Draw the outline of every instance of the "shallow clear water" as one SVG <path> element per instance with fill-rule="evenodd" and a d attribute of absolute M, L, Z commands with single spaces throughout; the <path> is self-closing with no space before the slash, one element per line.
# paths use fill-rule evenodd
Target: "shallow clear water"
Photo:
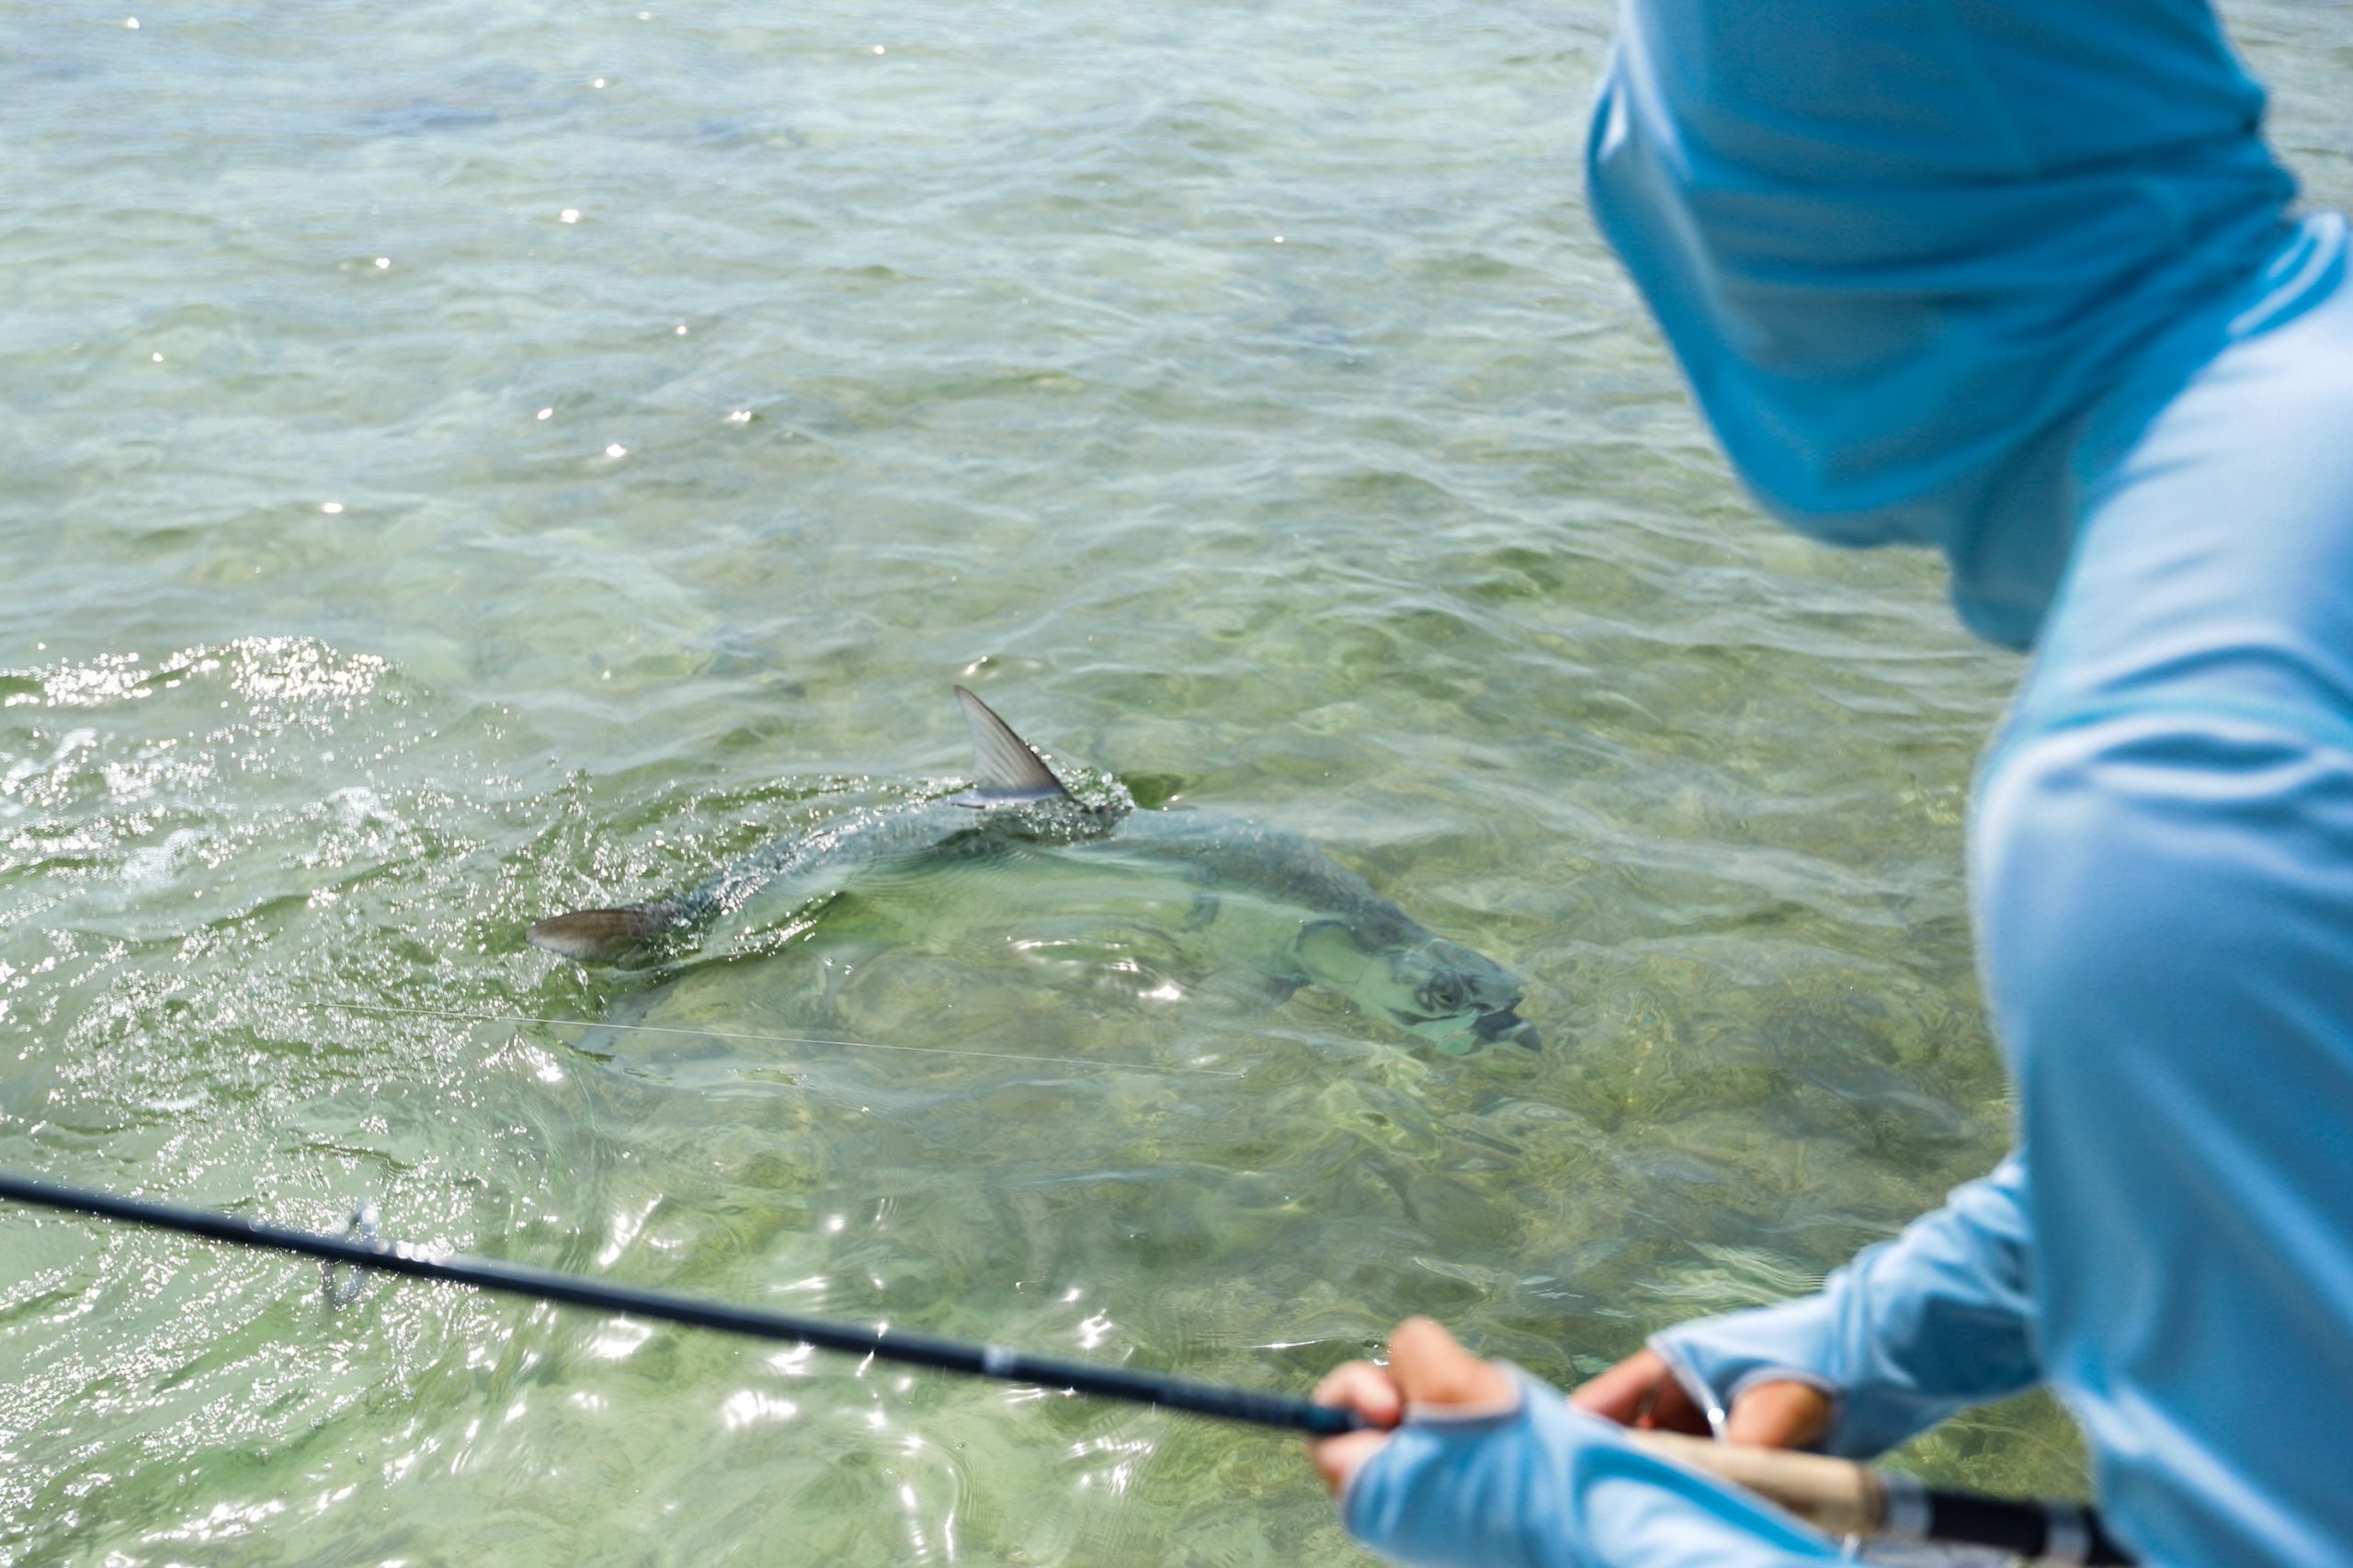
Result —
<path fill-rule="evenodd" d="M 1953 630 L 1928 561 L 1829 555 L 1765 527 L 1736 494 L 1579 206 L 1574 158 L 1607 6 L 802 6 L 171 5 L 149 13 L 0 4 L 0 300 L 8 454 L 0 480 L 0 1164 L 322 1227 L 364 1190 L 395 1235 L 635 1282 L 1298 1391 L 1416 1311 L 1564 1381 L 1678 1316 L 1794 1290 L 1997 1156 L 2006 1108 L 1972 990 L 1958 852 L 1967 770 L 2017 669 Z M 20 1215 L 0 1246 L 0 1558 L 18 1562 L 1357 1562 L 1290 1443 L 1208 1425 L 409 1285 L 328 1312 L 306 1267 Z M 1304 833 L 1427 926 L 1518 972 L 1547 1049 L 1448 1059 L 1323 989 L 1284 997 L 1160 900 L 995 915 L 995 888 L 833 911 L 809 937 L 669 981 L 584 972 L 524 947 L 525 926 L 566 906 L 665 892 L 781 834 L 910 795 L 968 767 L 950 682 L 972 684 L 1056 757 L 1116 771 L 1146 797 Z M 2353 199 L 2353 29 L 2341 7 L 2279 0 L 2234 11 L 2315 197 Z M 2081 1484 L 2062 1425 L 2032 1405 L 1960 1425 L 1914 1456 L 1938 1475 L 2024 1487 Z"/>

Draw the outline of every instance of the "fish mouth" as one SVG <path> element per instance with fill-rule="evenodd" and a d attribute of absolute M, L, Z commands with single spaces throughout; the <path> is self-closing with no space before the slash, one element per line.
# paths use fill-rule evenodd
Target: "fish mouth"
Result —
<path fill-rule="evenodd" d="M 1518 1016 L 1515 1004 L 1480 1015 L 1472 1023 L 1471 1032 L 1481 1042 L 1508 1041 L 1530 1050 L 1541 1050 L 1540 1037 L 1534 1025 Z"/>

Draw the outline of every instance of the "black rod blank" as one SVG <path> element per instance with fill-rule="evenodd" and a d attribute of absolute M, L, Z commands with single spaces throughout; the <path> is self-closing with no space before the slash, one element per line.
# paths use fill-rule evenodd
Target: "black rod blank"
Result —
<path fill-rule="evenodd" d="M 1356 1413 L 1287 1396 L 1197 1382 L 1161 1374 L 1034 1356 L 1011 1349 L 732 1306 L 518 1265 L 433 1252 L 405 1243 L 324 1236 L 209 1211 L 62 1186 L 0 1172 L 0 1199 L 134 1223 L 238 1245 L 280 1251 L 338 1264 L 566 1303 L 617 1313 L 1083 1393 L 1326 1437 L 1366 1427 Z"/>

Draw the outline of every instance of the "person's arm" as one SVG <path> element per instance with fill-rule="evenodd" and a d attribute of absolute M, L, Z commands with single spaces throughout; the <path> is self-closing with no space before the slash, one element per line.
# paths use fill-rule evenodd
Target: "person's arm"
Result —
<path fill-rule="evenodd" d="M 1943 1207 L 1834 1273 L 1814 1296 L 1669 1328 L 1651 1338 L 1651 1353 L 1677 1383 L 1655 1397 L 1695 1404 L 1711 1429 L 1735 1439 L 1804 1444 L 1851 1459 L 1871 1457 L 1967 1407 L 2020 1392 L 2040 1381 L 2033 1328 L 2025 1157 L 2015 1153 L 1986 1177 L 1956 1189 Z M 1813 1388 L 1827 1404 L 1815 1431 L 1790 1430 L 1779 1437 L 1751 1415 L 1751 1404 L 1793 1384 Z M 1639 1359 L 1580 1390 L 1578 1403 L 1622 1421 Z"/>
<path fill-rule="evenodd" d="M 1778 1510 L 1715 1481 L 1628 1447 L 1619 1427 L 1572 1408 L 1556 1392 L 1519 1370 L 1475 1359 L 1433 1322 L 1415 1319 L 1396 1331 L 1389 1368 L 1357 1362 L 1336 1370 L 1318 1392 L 1318 1400 L 1352 1408 L 1388 1430 L 1359 1432 L 1316 1444 L 1315 1462 L 1340 1498 L 1343 1523 L 1354 1537 L 1401 1562 L 1429 1568 L 1587 1568 L 1620 1563 L 1653 1568 L 1778 1568 L 1843 1560 L 1834 1543 Z"/>

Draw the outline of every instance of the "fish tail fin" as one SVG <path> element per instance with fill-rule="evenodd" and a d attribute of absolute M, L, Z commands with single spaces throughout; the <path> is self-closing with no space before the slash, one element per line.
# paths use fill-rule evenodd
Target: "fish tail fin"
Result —
<path fill-rule="evenodd" d="M 1065 788 L 1036 751 L 969 689 L 958 685 L 952 688 L 963 710 L 974 746 L 976 772 L 975 789 L 953 799 L 956 804 L 978 808 L 1069 798 Z"/>
<path fill-rule="evenodd" d="M 527 929 L 526 939 L 535 947 L 582 964 L 613 965 L 645 952 L 677 924 L 681 911 L 676 902 L 663 901 L 619 907 L 581 910 L 541 920 Z"/>

